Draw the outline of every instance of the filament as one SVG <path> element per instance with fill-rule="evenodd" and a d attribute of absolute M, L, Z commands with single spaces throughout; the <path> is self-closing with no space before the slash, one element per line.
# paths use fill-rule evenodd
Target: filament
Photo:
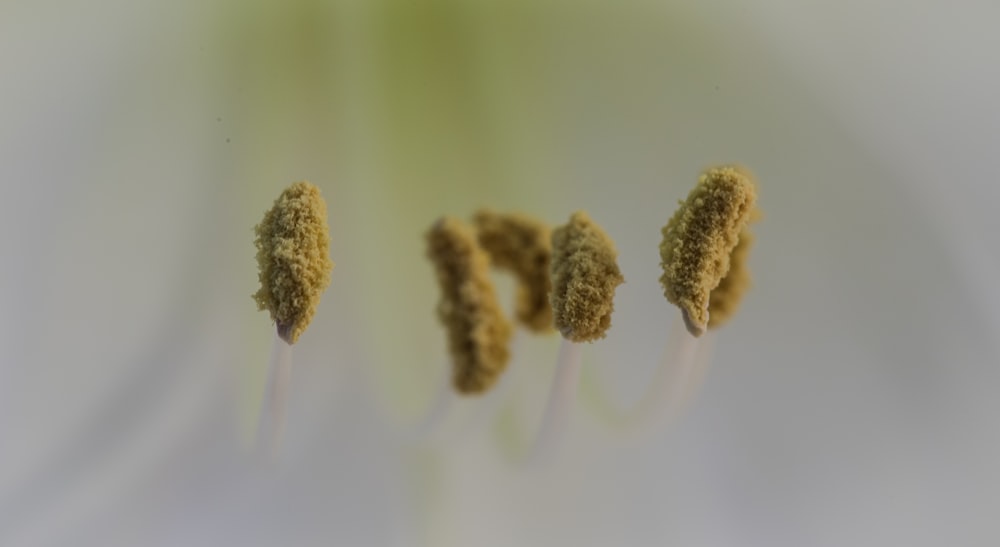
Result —
<path fill-rule="evenodd" d="M 577 396 L 582 358 L 581 345 L 563 338 L 559 351 L 556 368 L 545 412 L 528 459 L 529 464 L 543 463 L 551 454 L 566 426 Z"/>
<path fill-rule="evenodd" d="M 606 419 L 625 432 L 636 432 L 652 426 L 661 427 L 676 420 L 691 401 L 707 367 L 710 352 L 703 349 L 709 346 L 690 334 L 682 320 L 677 320 L 672 323 L 668 336 L 667 344 L 646 389 L 634 405 L 623 410 L 611 402 L 611 398 L 601 391 L 597 381 L 587 381 L 588 392 L 596 407 L 602 409 Z"/>
<path fill-rule="evenodd" d="M 256 448 L 258 456 L 265 462 L 276 463 L 279 459 L 285 426 L 287 403 L 287 397 L 291 374 L 292 364 L 292 346 L 276 336 L 275 338 L 268 367 L 267 380 L 258 425 Z"/>

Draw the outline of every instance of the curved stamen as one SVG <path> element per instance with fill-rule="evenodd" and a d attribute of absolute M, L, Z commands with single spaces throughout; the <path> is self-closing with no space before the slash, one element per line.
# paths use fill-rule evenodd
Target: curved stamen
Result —
<path fill-rule="evenodd" d="M 446 217 L 438 221 L 427 234 L 428 256 L 434 264 L 441 292 L 441 298 L 438 305 L 438 316 L 448 333 L 449 349 L 452 356 L 454 387 L 462 394 L 474 394 L 486 392 L 497 380 L 506 367 L 509 359 L 508 344 L 513 330 L 498 304 L 495 290 L 488 276 L 489 257 L 479 245 L 471 228 L 456 218 Z"/>
<path fill-rule="evenodd" d="M 680 308 L 689 332 L 699 337 L 707 327 L 709 320 L 710 293 L 717 287 L 730 268 L 730 257 L 739 240 L 739 235 L 749 221 L 756 199 L 756 187 L 746 171 L 731 166 L 707 170 L 699 179 L 698 183 L 662 230 L 663 238 L 660 249 L 663 272 L 661 280 L 667 300 Z"/>
<path fill-rule="evenodd" d="M 515 315 L 519 323 L 534 332 L 542 334 L 552 331 L 553 327 L 552 309 L 549 300 L 551 289 L 550 267 L 551 261 L 551 230 L 544 222 L 520 213 L 499 213 L 483 208 L 474 215 L 478 241 L 490 256 L 494 266 L 512 272 L 518 280 Z"/>
<path fill-rule="evenodd" d="M 756 207 L 756 187 L 746 169 L 722 167 L 709 170 L 702 174 L 696 186 L 662 230 L 663 240 L 660 249 L 663 271 L 661 279 L 667 299 L 679 307 L 687 333 L 674 327 L 669 343 L 647 389 L 633 409 L 623 413 L 614 410 L 603 395 L 595 391 L 595 395 L 619 426 L 629 430 L 651 422 L 661 423 L 661 416 L 667 415 L 666 421 L 674 419 L 691 400 L 702 382 L 710 361 L 711 344 L 698 344 L 695 338 L 726 323 L 735 313 L 751 282 L 746 260 L 754 238 L 747 228 L 749 222 L 756 221 L 760 214 Z"/>

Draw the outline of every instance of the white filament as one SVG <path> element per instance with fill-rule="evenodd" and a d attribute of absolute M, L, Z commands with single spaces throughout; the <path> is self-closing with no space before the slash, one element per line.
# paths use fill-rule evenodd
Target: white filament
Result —
<path fill-rule="evenodd" d="M 536 464 L 544 461 L 551 454 L 567 424 L 568 418 L 574 407 L 578 388 L 582 355 L 580 345 L 563 338 L 559 351 L 557 365 L 547 405 L 540 428 L 528 458 L 529 463 Z"/>
<path fill-rule="evenodd" d="M 261 460 L 267 463 L 277 463 L 280 453 L 286 418 L 287 398 L 292 366 L 292 347 L 276 336 L 268 368 L 268 375 L 259 418 L 256 443 L 256 451 Z"/>

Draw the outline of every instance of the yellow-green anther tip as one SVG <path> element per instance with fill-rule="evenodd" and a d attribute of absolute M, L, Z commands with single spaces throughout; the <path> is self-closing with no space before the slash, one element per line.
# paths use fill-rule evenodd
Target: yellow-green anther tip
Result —
<path fill-rule="evenodd" d="M 255 229 L 260 288 L 253 296 L 260 310 L 268 310 L 275 323 L 279 337 L 289 344 L 294 344 L 312 320 L 323 292 L 329 286 L 331 273 L 334 265 L 329 256 L 330 238 L 327 220 L 327 207 L 319 189 L 310 182 L 295 182 L 283 191 Z"/>
<path fill-rule="evenodd" d="M 667 300 L 680 308 L 688 331 L 695 336 L 700 336 L 709 324 L 710 295 L 730 270 L 731 256 L 739 241 L 741 232 L 748 223 L 756 202 L 757 190 L 750 174 L 741 168 L 726 166 L 707 170 L 701 175 L 697 184 L 662 230 L 663 238 L 660 249 L 663 274 L 660 278 Z"/>
<path fill-rule="evenodd" d="M 572 214 L 569 223 L 554 230 L 552 234 L 552 293 L 551 297 L 555 326 L 566 339 L 576 342 L 591 341 L 604 337 L 611 324 L 615 289 L 625 281 L 617 264 L 617 251 L 611 238 L 583 210 Z"/>

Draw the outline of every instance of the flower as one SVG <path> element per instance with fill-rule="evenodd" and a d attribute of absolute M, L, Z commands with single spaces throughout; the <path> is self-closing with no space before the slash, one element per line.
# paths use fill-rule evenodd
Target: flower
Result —
<path fill-rule="evenodd" d="M 995 542 L 996 436 L 1000 311 L 991 146 L 997 133 L 994 8 L 986 4 L 907 6 L 891 3 L 575 2 L 175 3 L 26 3 L 5 9 L 0 28 L 5 84 L 0 108 L 2 300 L 0 379 L 0 545 L 375 545 L 648 544 L 906 545 Z M 399 445 L 397 433 L 426 406 L 445 373 L 446 346 L 433 317 L 435 290 L 419 236 L 432 219 L 488 206 L 553 219 L 586 208 L 615 236 L 621 270 L 630 281 L 616 292 L 614 329 L 586 353 L 588 378 L 627 403 L 648 379 L 676 311 L 657 294 L 659 228 L 695 175 L 706 166 L 732 161 L 749 165 L 758 178 L 765 212 L 751 259 L 756 283 L 737 316 L 716 336 L 714 367 L 699 398 L 676 428 L 625 438 L 604 425 L 585 395 L 557 460 L 534 472 L 511 465 L 507 455 L 528 434 L 547 387 L 557 339 L 522 338 L 497 393 L 456 410 L 456 418 L 488 414 L 468 437 L 444 447 Z M 284 184 L 305 177 L 320 186 L 328 202 L 338 273 L 297 351 L 283 467 L 269 476 L 245 463 L 273 331 L 245 296 L 256 290 L 251 227 Z"/>

